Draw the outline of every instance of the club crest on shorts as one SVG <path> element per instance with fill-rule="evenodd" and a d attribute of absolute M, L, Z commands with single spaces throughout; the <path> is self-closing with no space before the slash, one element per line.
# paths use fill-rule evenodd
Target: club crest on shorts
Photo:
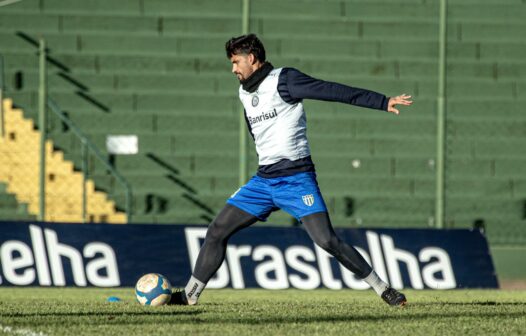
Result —
<path fill-rule="evenodd" d="M 308 194 L 303 196 L 302 197 L 304 204 L 310 207 L 311 206 L 314 204 L 314 196 L 312 194 Z"/>

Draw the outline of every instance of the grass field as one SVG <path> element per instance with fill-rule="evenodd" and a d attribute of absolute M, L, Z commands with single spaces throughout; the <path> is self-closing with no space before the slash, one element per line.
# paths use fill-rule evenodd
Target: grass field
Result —
<path fill-rule="evenodd" d="M 183 306 L 143 307 L 136 303 L 132 289 L 22 288 L 5 288 L 0 288 L 0 334 L 13 335 L 211 335 L 377 335 L 446 335 L 526 335 L 526 291 L 461 290 L 455 291 L 405 291 L 410 303 L 406 308 L 387 307 L 372 291 L 336 291 L 324 290 L 308 291 L 290 290 L 280 291 L 258 290 L 206 290 L 199 305 L 191 307 Z M 113 303 L 107 302 L 108 296 L 119 296 L 123 301 Z"/>

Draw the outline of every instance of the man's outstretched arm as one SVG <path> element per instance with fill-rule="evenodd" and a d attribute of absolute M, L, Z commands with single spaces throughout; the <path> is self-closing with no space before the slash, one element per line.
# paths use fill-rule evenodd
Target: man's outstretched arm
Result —
<path fill-rule="evenodd" d="M 389 98 L 382 94 L 372 91 L 364 89 L 352 87 L 338 83 L 325 81 L 313 78 L 293 68 L 284 68 L 281 73 L 278 84 L 278 90 L 280 95 L 286 102 L 293 103 L 306 99 L 310 99 L 340 102 L 357 106 L 370 108 L 387 111 L 392 113 L 399 114 L 395 106 L 399 104 L 406 105 L 411 105 L 410 96 L 404 94 L 396 97 Z"/>

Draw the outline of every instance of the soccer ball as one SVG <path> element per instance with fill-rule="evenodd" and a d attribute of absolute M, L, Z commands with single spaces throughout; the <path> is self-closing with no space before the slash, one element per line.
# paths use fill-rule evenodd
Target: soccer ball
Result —
<path fill-rule="evenodd" d="M 163 305 L 169 302 L 171 298 L 172 288 L 171 284 L 166 277 L 160 274 L 154 273 L 148 273 L 150 274 L 143 275 L 138 281 L 136 285 L 135 290 L 137 300 L 141 305 L 146 306 L 158 306 Z"/>

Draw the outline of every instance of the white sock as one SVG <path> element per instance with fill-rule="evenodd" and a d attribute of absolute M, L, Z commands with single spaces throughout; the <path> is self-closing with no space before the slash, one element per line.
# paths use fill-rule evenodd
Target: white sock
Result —
<path fill-rule="evenodd" d="M 197 279 L 193 276 L 191 276 L 191 277 L 185 288 L 185 294 L 187 301 L 189 305 L 193 305 L 197 304 L 198 299 L 201 293 L 204 289 L 206 285 L 206 284 Z"/>
<path fill-rule="evenodd" d="M 363 280 L 373 288 L 378 295 L 381 295 L 389 286 L 388 284 L 381 280 L 374 270 L 367 276 Z"/>

